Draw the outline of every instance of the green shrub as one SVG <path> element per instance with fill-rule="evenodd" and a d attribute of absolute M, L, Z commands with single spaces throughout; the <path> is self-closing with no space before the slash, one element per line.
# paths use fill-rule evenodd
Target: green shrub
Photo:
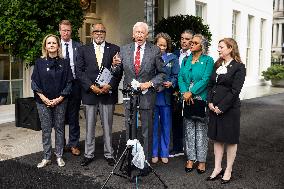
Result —
<path fill-rule="evenodd" d="M 262 76 L 264 76 L 264 79 L 268 81 L 269 80 L 277 80 L 284 79 L 284 65 L 274 65 L 270 66 L 267 70 L 262 72 Z"/>
<path fill-rule="evenodd" d="M 78 39 L 78 30 L 82 25 L 84 17 L 83 15 L 83 11 L 78 0 L 35 0 L 1 0 L 0 3 L 0 45 L 9 47 L 9 51 L 16 61 L 23 61 L 29 64 L 33 64 L 35 59 L 41 55 L 41 43 L 43 39 L 47 34 L 51 33 L 59 35 L 58 29 L 58 25 L 61 20 L 66 19 L 70 20 L 73 26 L 72 29 L 72 36 L 74 39 Z"/>

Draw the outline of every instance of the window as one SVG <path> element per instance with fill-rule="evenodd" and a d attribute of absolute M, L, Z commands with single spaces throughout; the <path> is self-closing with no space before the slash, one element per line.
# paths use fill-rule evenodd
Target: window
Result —
<path fill-rule="evenodd" d="M 23 64 L 18 62 L 12 62 L 11 60 L 11 56 L 6 52 L 6 48 L 0 47 L 0 105 L 6 105 L 13 104 L 15 103 L 15 99 L 18 98 L 23 97 Z"/>
<path fill-rule="evenodd" d="M 153 40 L 154 38 L 154 28 L 155 24 L 158 20 L 158 15 L 159 9 L 158 11 L 159 0 L 144 0 L 144 18 L 149 27 L 149 40 Z"/>
<path fill-rule="evenodd" d="M 259 43 L 260 41 L 259 46 L 259 68 L 258 72 L 259 76 L 261 76 L 261 72 L 264 70 L 262 70 L 263 64 L 263 50 L 264 36 L 265 30 L 264 32 L 264 27 L 265 19 L 261 19 L 260 24 L 260 39 Z"/>
<path fill-rule="evenodd" d="M 249 68 L 251 51 L 251 34 L 252 24 L 253 16 L 249 15 L 248 17 L 247 30 L 247 42 L 246 57 L 246 67 L 248 68 L 247 71 Z"/>
<path fill-rule="evenodd" d="M 92 42 L 92 24 L 90 23 L 85 23 L 85 41 L 86 39 L 85 43 L 87 44 Z"/>
<path fill-rule="evenodd" d="M 92 13 L 96 13 L 97 11 L 96 12 L 97 4 L 96 0 L 91 0 L 90 9 L 91 14 Z"/>
<path fill-rule="evenodd" d="M 196 1 L 195 5 L 196 11 L 196 16 L 201 17 L 206 23 L 206 4 L 205 4 L 201 2 Z"/>
<path fill-rule="evenodd" d="M 238 38 L 237 34 L 238 32 L 237 33 L 238 26 L 239 12 L 234 10 L 233 12 L 232 21 L 232 38 L 236 40 L 237 42 L 237 36 Z"/>

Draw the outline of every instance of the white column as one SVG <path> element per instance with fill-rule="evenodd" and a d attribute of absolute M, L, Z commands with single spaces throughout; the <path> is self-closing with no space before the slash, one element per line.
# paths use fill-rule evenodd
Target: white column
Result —
<path fill-rule="evenodd" d="M 279 11 L 283 11 L 283 5 L 284 7 L 283 2 L 283 0 L 280 0 L 279 3 L 278 7 L 279 5 Z"/>
<path fill-rule="evenodd" d="M 278 41 L 277 46 L 280 47 L 282 46 L 283 37 L 282 32 L 282 24 L 279 24 L 278 35 Z"/>
<path fill-rule="evenodd" d="M 275 22 L 273 25 L 273 39 L 272 46 L 275 47 L 277 43 L 276 41 L 277 37 L 277 25 Z"/>
<path fill-rule="evenodd" d="M 278 11 L 279 7 L 278 2 L 280 1 L 278 0 L 274 0 L 275 2 L 275 4 L 274 11 Z"/>

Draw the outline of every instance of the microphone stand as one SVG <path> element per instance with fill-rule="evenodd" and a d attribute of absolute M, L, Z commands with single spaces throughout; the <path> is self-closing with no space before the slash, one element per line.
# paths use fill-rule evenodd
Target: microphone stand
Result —
<path fill-rule="evenodd" d="M 133 158 L 131 153 L 132 151 L 132 147 L 131 145 L 127 145 L 122 154 L 119 158 L 104 183 L 101 189 L 104 189 L 107 183 L 113 174 L 114 175 L 119 176 L 123 178 L 128 179 L 131 181 L 133 179 L 132 174 L 132 158 Z M 136 96 L 136 107 L 137 115 L 138 113 L 139 105 L 139 101 L 141 92 L 140 90 L 136 90 L 130 89 L 130 87 L 127 88 L 122 90 L 123 94 L 127 95 L 127 98 L 124 98 L 124 100 L 129 100 L 130 106 L 129 112 L 129 116 L 127 121 L 129 130 L 129 139 L 133 140 L 134 139 L 132 135 L 132 129 L 135 109 L 134 108 L 134 96 Z M 146 159 L 145 162 L 149 167 L 162 184 L 163 184 L 164 188 L 169 188 Z M 116 169 L 119 165 L 120 163 L 120 167 L 119 169 L 122 173 L 122 174 L 115 172 Z M 136 130 L 135 135 L 137 135 L 138 123 L 138 115 L 137 116 L 137 126 Z M 127 157 L 127 165 L 125 165 L 125 161 Z M 136 181 L 137 183 L 137 179 L 136 177 Z"/>

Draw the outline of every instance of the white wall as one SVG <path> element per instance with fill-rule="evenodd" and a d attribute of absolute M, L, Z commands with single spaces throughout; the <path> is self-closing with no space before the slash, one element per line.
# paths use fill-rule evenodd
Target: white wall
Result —
<path fill-rule="evenodd" d="M 259 84 L 261 76 L 259 74 L 259 69 L 262 71 L 266 69 L 270 65 L 272 32 L 273 5 L 273 1 L 267 0 L 263 1 L 255 0 L 198 0 L 198 1 L 206 4 L 206 11 L 207 11 L 205 20 L 208 25 L 212 35 L 211 47 L 209 48 L 210 54 L 216 61 L 218 57 L 217 47 L 219 40 L 226 37 L 232 37 L 232 20 L 233 10 L 239 11 L 239 18 L 237 26 L 238 27 L 237 40 L 242 60 L 246 62 L 247 35 L 247 31 L 248 15 L 253 16 L 252 25 L 251 27 L 252 31 L 251 39 L 252 43 L 251 48 L 251 56 L 250 63 L 247 67 L 247 76 L 245 85 L 255 85 Z M 165 2 L 170 2 L 170 16 L 181 14 L 188 14 L 195 15 L 195 0 L 165 0 Z M 261 68 L 259 68 L 260 23 L 261 19 L 265 19 L 264 28 L 265 26 L 264 33 L 263 50 L 264 54 L 263 58 L 264 62 Z"/>

